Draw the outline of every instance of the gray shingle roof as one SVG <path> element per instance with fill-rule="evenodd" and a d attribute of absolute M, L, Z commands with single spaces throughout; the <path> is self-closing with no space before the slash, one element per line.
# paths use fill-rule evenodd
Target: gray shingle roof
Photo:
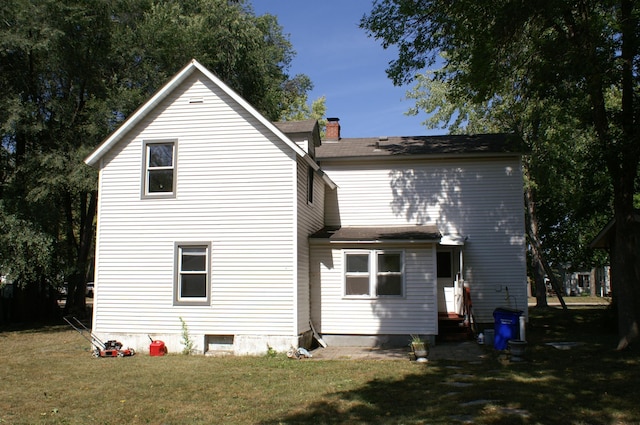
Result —
<path fill-rule="evenodd" d="M 297 133 L 310 133 L 314 131 L 314 128 L 317 124 L 317 120 L 313 119 L 306 119 L 308 120 L 296 121 L 282 121 L 273 123 L 279 130 L 286 134 Z"/>
<path fill-rule="evenodd" d="M 521 139 L 513 135 L 505 134 L 483 134 L 479 135 L 456 135 L 401 137 L 375 138 L 344 138 L 337 141 L 323 141 L 321 146 L 316 149 L 316 159 L 379 157 L 396 157 L 420 155 L 449 156 L 495 154 L 521 154 L 528 151 Z"/>

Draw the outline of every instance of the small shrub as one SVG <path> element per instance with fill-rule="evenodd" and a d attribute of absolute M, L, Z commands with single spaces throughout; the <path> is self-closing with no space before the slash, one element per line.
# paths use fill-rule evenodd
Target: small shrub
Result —
<path fill-rule="evenodd" d="M 278 352 L 272 347 L 268 345 L 267 346 L 267 351 L 265 355 L 265 357 L 270 358 L 275 358 L 278 354 Z"/>
<path fill-rule="evenodd" d="M 182 339 L 181 343 L 182 343 L 184 347 L 182 351 L 183 354 L 188 355 L 192 353 L 193 349 L 193 342 L 190 337 L 190 336 L 186 322 L 181 318 L 183 317 L 179 317 L 180 321 L 181 321 L 182 331 Z"/>

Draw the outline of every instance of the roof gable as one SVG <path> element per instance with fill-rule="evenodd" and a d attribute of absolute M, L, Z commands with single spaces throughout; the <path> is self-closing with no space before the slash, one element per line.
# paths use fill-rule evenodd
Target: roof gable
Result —
<path fill-rule="evenodd" d="M 135 111 L 84 160 L 88 165 L 95 166 L 105 154 L 121 140 L 140 122 L 153 111 L 156 106 L 183 83 L 187 78 L 195 72 L 200 72 L 208 79 L 217 86 L 281 140 L 298 155 L 306 159 L 314 168 L 318 170 L 318 165 L 302 149 L 237 93 L 197 61 L 194 59 L 161 88 L 146 102 Z"/>
<path fill-rule="evenodd" d="M 308 120 L 294 121 L 285 121 L 275 122 L 274 125 L 284 133 L 293 135 L 297 134 L 310 135 L 315 147 L 316 146 L 320 146 L 321 142 L 318 122 L 314 119 L 306 119 Z"/>

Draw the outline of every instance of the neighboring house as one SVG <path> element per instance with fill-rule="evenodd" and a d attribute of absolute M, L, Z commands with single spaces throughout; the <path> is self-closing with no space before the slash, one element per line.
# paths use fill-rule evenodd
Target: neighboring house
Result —
<path fill-rule="evenodd" d="M 563 285 L 564 289 L 564 296 L 599 296 L 601 297 L 610 296 L 610 279 L 609 266 L 604 266 L 600 267 L 594 267 L 589 270 L 583 270 L 575 272 L 565 273 Z"/>
<path fill-rule="evenodd" d="M 615 247 L 615 239 L 616 219 L 612 218 L 595 237 L 589 246 L 596 249 L 602 249 L 608 252 L 610 265 L 614 263 L 614 259 L 617 255 Z M 599 288 L 595 291 L 599 291 L 605 295 L 611 295 L 612 288 L 616 285 L 610 279 L 611 272 L 609 267 L 605 267 L 606 271 L 606 275 L 603 277 L 601 273 L 597 278 L 597 284 L 604 284 L 604 289 Z M 640 209 L 635 209 L 633 212 L 633 221 L 636 223 L 640 223 Z M 638 272 L 640 275 L 640 266 L 638 266 L 638 262 L 636 262 Z"/>
<path fill-rule="evenodd" d="M 432 338 L 438 334 L 438 312 L 461 312 L 462 285 L 470 289 L 476 322 L 491 323 L 493 309 L 502 305 L 527 310 L 522 183 L 519 146 L 503 135 L 373 139 L 339 139 L 339 121 L 330 119 L 322 145 L 316 121 L 272 123 L 194 59 L 85 159 L 88 164 L 99 168 L 99 199 L 96 250 L 93 332 L 103 339 L 116 339 L 141 351 L 149 345 L 149 337 L 164 340 L 170 352 L 182 351 L 183 321 L 197 353 L 263 354 L 270 347 L 279 351 L 311 344 L 311 324 L 332 343 L 377 343 L 418 333 Z"/>

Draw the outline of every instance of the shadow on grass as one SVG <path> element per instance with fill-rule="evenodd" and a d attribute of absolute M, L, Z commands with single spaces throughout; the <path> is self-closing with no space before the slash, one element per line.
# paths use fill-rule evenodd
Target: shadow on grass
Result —
<path fill-rule="evenodd" d="M 0 334 L 7 332 L 18 332 L 27 334 L 30 333 L 51 333 L 64 332 L 70 330 L 71 328 L 68 324 L 64 323 L 62 319 L 58 320 L 42 321 L 34 322 L 14 323 L 0 326 Z"/>
<path fill-rule="evenodd" d="M 0 322 L 0 334 L 4 332 L 43 333 L 52 333 L 66 331 L 72 328 L 63 320 L 64 311 L 61 305 L 51 318 L 28 320 L 17 322 Z M 85 315 L 81 321 L 86 327 L 91 328 L 91 322 L 93 307 L 92 302 L 87 304 Z"/>
<path fill-rule="evenodd" d="M 614 352 L 616 337 L 603 326 L 606 310 L 590 308 L 574 309 L 567 312 L 551 308 L 532 312 L 527 334 L 529 345 L 525 362 L 510 362 L 507 353 L 492 352 L 487 360 L 479 364 L 475 363 L 438 361 L 416 366 L 416 372 L 393 379 L 381 380 L 374 379 L 357 388 L 325 394 L 322 402 L 300 407 L 297 412 L 263 423 L 264 425 L 287 424 L 352 424 L 356 423 L 379 424 L 444 424 L 466 423 L 483 424 L 635 424 L 640 416 L 640 407 L 637 402 L 640 390 L 636 384 L 640 378 L 640 364 L 638 351 Z M 567 350 L 559 350 L 546 343 L 572 341 L 580 343 Z"/>

